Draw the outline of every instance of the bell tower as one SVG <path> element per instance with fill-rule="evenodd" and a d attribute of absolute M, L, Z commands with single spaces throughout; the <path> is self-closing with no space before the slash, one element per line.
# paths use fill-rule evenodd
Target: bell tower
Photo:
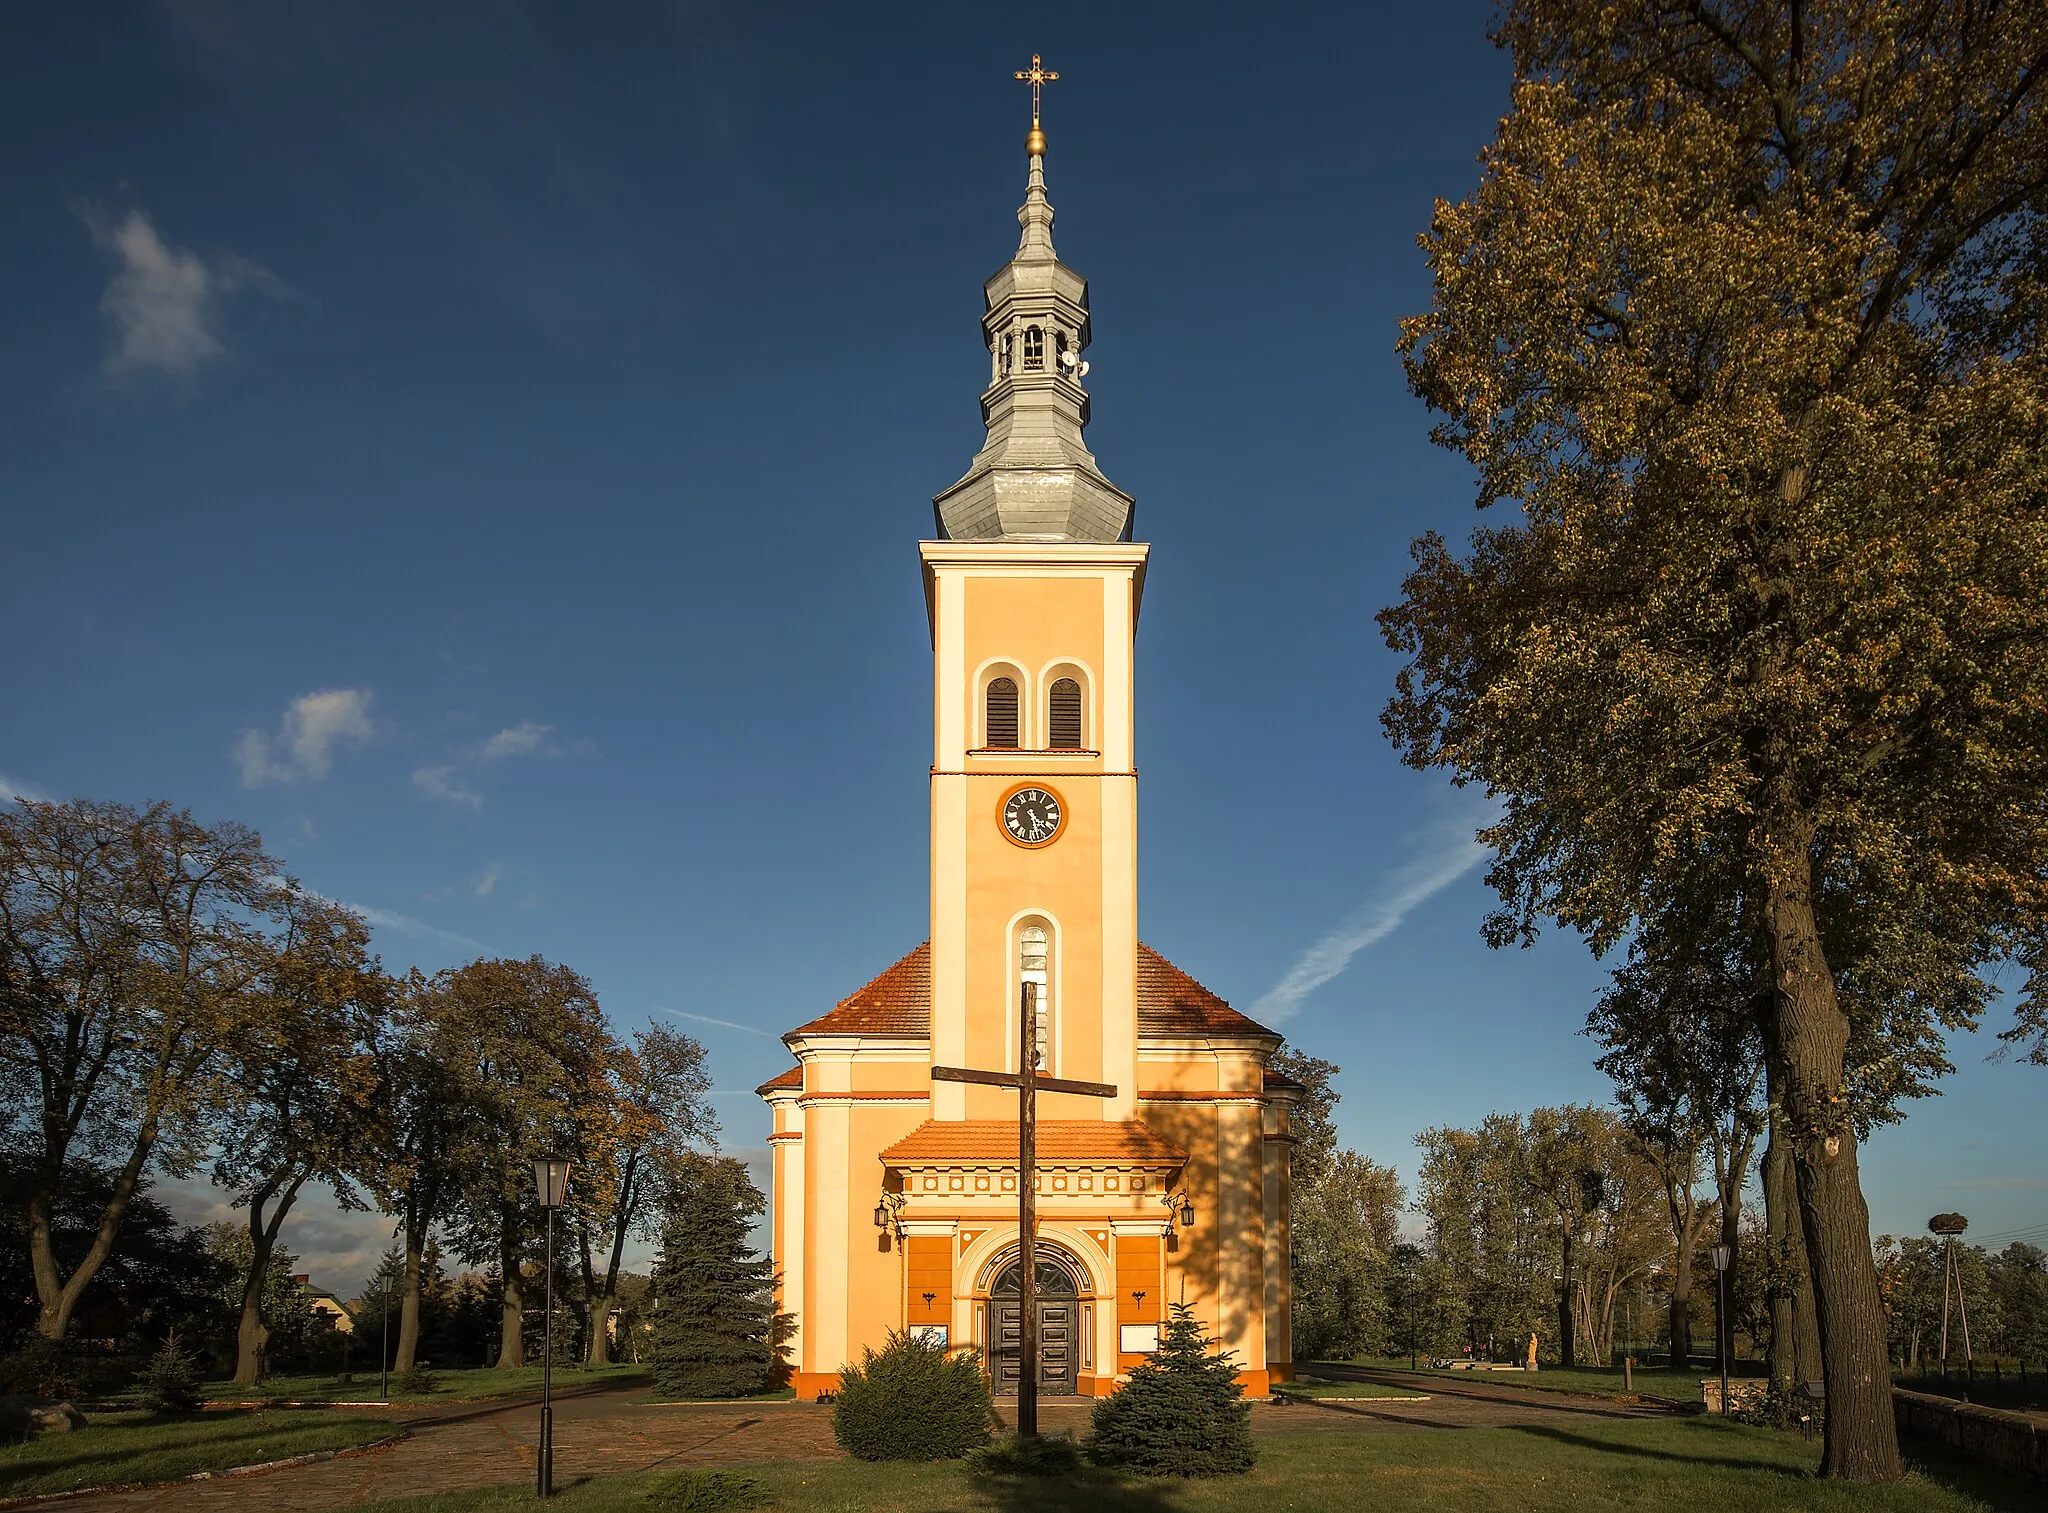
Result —
<path fill-rule="evenodd" d="M 946 1065 L 1013 1067 L 1021 983 L 1036 982 L 1042 1065 L 1056 1076 L 1117 1084 L 1116 1101 L 1046 1096 L 1044 1118 L 1129 1121 L 1136 1111 L 1136 773 L 1133 748 L 1134 638 L 1148 547 L 1130 540 L 1134 500 L 1104 477 L 1082 436 L 1091 416 L 1083 354 L 1091 338 L 1087 281 L 1057 258 L 1044 170 L 1046 140 L 1034 109 L 1018 250 L 984 285 L 983 335 L 992 367 L 980 407 L 987 436 L 965 475 L 933 500 L 939 539 L 920 543 L 934 652 L 934 752 L 931 779 L 931 972 L 933 1061 Z M 1013 1096 L 995 1090 L 945 1082 L 933 1087 L 933 1119 L 1015 1119 Z"/>

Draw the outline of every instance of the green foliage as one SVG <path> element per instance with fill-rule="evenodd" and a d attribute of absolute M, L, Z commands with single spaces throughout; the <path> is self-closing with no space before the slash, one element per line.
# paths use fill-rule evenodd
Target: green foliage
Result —
<path fill-rule="evenodd" d="M 393 1387 L 400 1392 L 411 1395 L 424 1395 L 441 1391 L 441 1383 L 436 1374 L 422 1365 L 417 1364 L 408 1369 L 397 1373 L 391 1378 Z"/>
<path fill-rule="evenodd" d="M 1148 1475 L 1208 1476 L 1248 1472 L 1257 1459 L 1250 1433 L 1250 1414 L 1237 1381 L 1234 1356 L 1229 1351 L 1211 1355 L 1207 1336 L 1188 1304 L 1173 1304 L 1160 1349 L 1134 1369 L 1126 1386 L 1094 1406 L 1090 1455 L 1098 1464 Z"/>
<path fill-rule="evenodd" d="M 960 1456 L 987 1443 L 996 1422 L 989 1385 L 978 1356 L 970 1350 L 951 1354 L 944 1347 L 892 1331 L 882 1351 L 864 1350 L 862 1364 L 841 1369 L 832 1423 L 836 1441 L 847 1454 L 863 1460 L 936 1460 Z"/>
<path fill-rule="evenodd" d="M 970 1452 L 967 1461 L 970 1473 L 979 1476 L 1072 1477 L 1083 1470 L 1079 1449 L 1069 1435 L 1052 1435 L 1029 1438 L 1005 1438 Z"/>
<path fill-rule="evenodd" d="M 673 1398 L 743 1397 L 769 1389 L 778 1374 L 772 1264 L 748 1248 L 749 1220 L 763 1209 L 763 1200 L 738 1160 L 693 1156 L 680 1164 L 671 1193 L 660 1255 L 652 1274 L 653 1311 L 649 1351 L 659 1394 Z"/>
<path fill-rule="evenodd" d="M 203 1400 L 196 1363 L 180 1343 L 176 1332 L 167 1334 L 162 1344 L 152 1357 L 144 1374 L 140 1399 L 145 1408 L 159 1414 L 189 1412 L 196 1410 Z"/>
<path fill-rule="evenodd" d="M 30 1335 L 17 1351 L 0 1359 L 0 1395 L 29 1395 L 61 1400 L 77 1396 L 79 1390 L 74 1375 L 75 1366 L 70 1353 L 63 1344 L 39 1335 Z"/>
<path fill-rule="evenodd" d="M 722 1513 L 759 1507 L 766 1501 L 765 1491 L 757 1481 L 734 1472 L 714 1469 L 686 1469 L 656 1476 L 647 1483 L 643 1492 L 644 1505 L 656 1513 Z"/>
<path fill-rule="evenodd" d="M 72 1337 L 111 1341 L 121 1354 L 141 1358 L 167 1330 L 174 1329 L 209 1351 L 232 1333 L 232 1317 L 221 1298 L 227 1279 L 206 1248 L 204 1230 L 180 1224 L 155 1195 L 146 1175 L 131 1198 L 116 1246 L 81 1295 L 72 1319 Z M 51 1216 L 52 1250 L 59 1269 L 68 1274 L 86 1254 L 113 1193 L 115 1173 L 97 1162 L 71 1159 L 56 1190 Z M 0 1206 L 0 1353 L 29 1342 L 36 1332 L 37 1309 L 26 1204 L 12 1201 Z M 32 1181 L 19 1156 L 0 1157 L 0 1192 L 25 1193 Z"/>
<path fill-rule="evenodd" d="M 1333 1110 L 1339 1098 L 1332 1081 L 1341 1069 L 1327 1061 L 1284 1047 L 1269 1063 L 1271 1069 L 1304 1085 L 1290 1113 L 1292 1199 L 1290 1217 L 1293 1246 L 1294 1343 L 1301 1359 L 1345 1359 L 1387 1348 L 1389 1263 L 1405 1195 L 1394 1170 L 1338 1145 Z"/>

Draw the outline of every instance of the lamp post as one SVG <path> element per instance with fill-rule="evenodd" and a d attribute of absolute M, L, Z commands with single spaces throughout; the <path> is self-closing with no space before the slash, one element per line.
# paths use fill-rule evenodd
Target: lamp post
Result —
<path fill-rule="evenodd" d="M 1725 1416 L 1729 1413 L 1728 1365 L 1729 1341 L 1727 1326 L 1727 1300 L 1726 1289 L 1727 1273 L 1733 1259 L 1733 1249 L 1724 1243 L 1712 1247 L 1712 1256 L 1717 1275 L 1717 1355 L 1719 1360 L 1721 1413 Z"/>
<path fill-rule="evenodd" d="M 559 1157 L 537 1157 L 532 1163 L 538 1198 L 546 1214 L 544 1309 L 543 1392 L 537 1460 L 537 1496 L 545 1498 L 552 1496 L 552 1438 L 553 1418 L 551 1397 L 553 1234 L 555 1212 L 566 1200 L 570 1163 L 568 1159 Z"/>

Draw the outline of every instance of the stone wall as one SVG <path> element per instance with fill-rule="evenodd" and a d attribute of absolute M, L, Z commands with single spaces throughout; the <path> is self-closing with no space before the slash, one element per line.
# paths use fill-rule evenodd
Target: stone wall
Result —
<path fill-rule="evenodd" d="M 1893 1388 L 1896 1425 L 1901 1436 L 1936 1441 L 1960 1456 L 2042 1480 L 2048 1480 L 2048 1423 L 2033 1416 L 1958 1402 L 1951 1399 Z"/>

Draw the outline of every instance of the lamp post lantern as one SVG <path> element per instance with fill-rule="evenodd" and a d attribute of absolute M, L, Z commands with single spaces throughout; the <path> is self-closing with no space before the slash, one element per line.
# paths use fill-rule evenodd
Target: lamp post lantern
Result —
<path fill-rule="evenodd" d="M 1719 1361 L 1721 1411 L 1724 1416 L 1729 1413 L 1728 1362 L 1730 1339 L 1727 1321 L 1727 1274 L 1733 1259 L 1733 1249 L 1724 1243 L 1712 1247 L 1712 1256 L 1717 1275 L 1717 1354 Z"/>
<path fill-rule="evenodd" d="M 555 1210 L 566 1202 L 570 1163 L 568 1159 L 560 1157 L 536 1157 L 532 1164 L 538 1199 L 546 1215 L 543 1339 L 543 1391 L 536 1473 L 538 1497 L 545 1498 L 552 1496 L 552 1420 L 551 1381 L 553 1284 L 553 1235 Z"/>

